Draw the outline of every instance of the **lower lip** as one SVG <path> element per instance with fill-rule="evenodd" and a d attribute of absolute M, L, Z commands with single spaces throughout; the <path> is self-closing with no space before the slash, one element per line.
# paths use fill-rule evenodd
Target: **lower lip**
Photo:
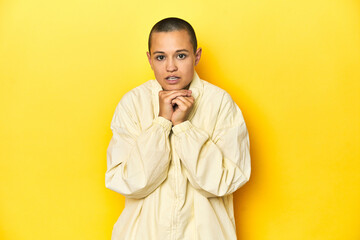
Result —
<path fill-rule="evenodd" d="M 179 82 L 180 80 L 180 78 L 176 78 L 178 79 L 172 80 L 165 79 L 168 84 L 175 84 Z"/>

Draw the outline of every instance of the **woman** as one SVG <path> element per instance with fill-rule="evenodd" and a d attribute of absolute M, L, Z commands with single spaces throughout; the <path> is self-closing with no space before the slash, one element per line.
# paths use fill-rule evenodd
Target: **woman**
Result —
<path fill-rule="evenodd" d="M 202 239 L 207 240 L 236 239 L 236 230 L 233 209 L 233 198 L 232 193 L 249 180 L 251 171 L 248 133 L 241 111 L 226 91 L 200 78 L 194 69 L 201 57 L 202 48 L 198 48 L 195 33 L 190 24 L 180 18 L 166 18 L 155 24 L 150 33 L 147 56 L 156 79 L 148 81 L 125 94 L 117 106 L 111 125 L 113 135 L 107 151 L 108 168 L 106 174 L 106 187 L 125 196 L 125 208 L 114 226 L 112 239 Z"/>

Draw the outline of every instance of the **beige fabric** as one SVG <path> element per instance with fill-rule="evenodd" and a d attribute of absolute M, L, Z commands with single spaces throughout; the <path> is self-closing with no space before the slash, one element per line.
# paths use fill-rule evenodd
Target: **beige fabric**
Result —
<path fill-rule="evenodd" d="M 212 84 L 199 78 L 196 72 L 189 88 L 195 99 L 195 104 L 188 120 L 182 123 L 172 127 L 172 123 L 166 119 L 158 116 L 159 111 L 158 92 L 163 89 L 156 80 L 150 80 L 125 94 L 117 106 L 111 124 L 113 135 L 107 150 L 107 171 L 105 177 L 106 187 L 115 191 L 125 196 L 125 208 L 113 228 L 112 239 L 141 240 L 171 240 L 175 239 L 206 240 L 236 239 L 236 230 L 233 209 L 233 198 L 232 193 L 249 180 L 251 169 L 249 149 L 249 138 L 246 126 L 241 112 L 228 93 Z"/>

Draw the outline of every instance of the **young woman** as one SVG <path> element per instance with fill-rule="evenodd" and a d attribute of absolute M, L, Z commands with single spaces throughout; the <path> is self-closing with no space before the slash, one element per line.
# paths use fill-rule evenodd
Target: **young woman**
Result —
<path fill-rule="evenodd" d="M 124 95 L 117 107 L 111 123 L 113 135 L 107 151 L 106 187 L 125 196 L 125 208 L 113 228 L 112 239 L 141 240 L 203 239 L 207 240 L 236 239 L 236 231 L 233 208 L 233 198 L 232 193 L 249 180 L 251 171 L 248 133 L 241 111 L 226 91 L 200 78 L 194 69 L 201 57 L 202 48 L 198 48 L 195 32 L 189 23 L 179 18 L 166 18 L 155 24 L 150 33 L 147 56 L 156 79 L 147 81 Z"/>

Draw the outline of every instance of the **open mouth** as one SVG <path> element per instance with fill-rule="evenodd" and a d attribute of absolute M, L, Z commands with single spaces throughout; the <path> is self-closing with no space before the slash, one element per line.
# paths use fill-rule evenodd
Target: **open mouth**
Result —
<path fill-rule="evenodd" d="M 172 76 L 165 78 L 168 83 L 171 84 L 176 84 L 180 81 L 180 77 Z"/>
<path fill-rule="evenodd" d="M 171 81 L 179 79 L 179 77 L 167 77 L 166 79 Z"/>

